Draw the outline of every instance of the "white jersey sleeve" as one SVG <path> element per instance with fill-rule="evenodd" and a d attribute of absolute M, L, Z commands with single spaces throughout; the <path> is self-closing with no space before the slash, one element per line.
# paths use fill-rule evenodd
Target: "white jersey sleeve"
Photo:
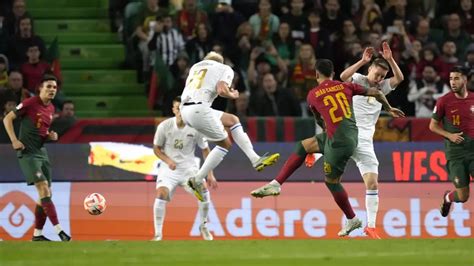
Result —
<path fill-rule="evenodd" d="M 226 82 L 229 87 L 233 84 L 232 83 L 234 76 L 234 72 L 230 66 L 224 65 L 224 71 L 222 76 L 220 80 Z"/>
<path fill-rule="evenodd" d="M 159 124 L 156 130 L 154 137 L 153 144 L 160 147 L 163 147 L 165 143 L 166 137 L 166 132 L 167 122 L 171 119 L 166 119 Z"/>

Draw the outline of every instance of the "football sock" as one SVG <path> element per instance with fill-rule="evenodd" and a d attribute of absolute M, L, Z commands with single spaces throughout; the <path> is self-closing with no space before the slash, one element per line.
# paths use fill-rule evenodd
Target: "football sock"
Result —
<path fill-rule="evenodd" d="M 42 231 L 43 228 L 46 221 L 47 216 L 43 209 L 40 205 L 36 204 L 35 213 L 35 233 L 38 229 L 39 233 L 39 235 L 35 235 L 33 236 L 37 236 L 41 235 Z"/>
<path fill-rule="evenodd" d="M 445 202 L 462 202 L 459 199 L 459 198 L 458 194 L 456 190 L 449 192 L 446 196 L 445 200 L 447 201 Z"/>
<path fill-rule="evenodd" d="M 204 200 L 201 202 L 202 201 L 198 201 L 199 207 L 199 213 L 201 221 L 201 223 L 207 222 L 207 219 L 209 210 L 210 194 L 208 190 L 207 192 L 205 192 L 203 196 Z"/>
<path fill-rule="evenodd" d="M 370 228 L 375 228 L 376 224 L 376 217 L 378 210 L 379 199 L 378 194 L 378 190 L 366 190 L 366 197 L 365 204 L 366 202 L 367 220 L 367 226 Z"/>
<path fill-rule="evenodd" d="M 45 213 L 50 220 L 53 225 L 54 226 L 58 224 L 60 224 L 59 223 L 56 211 L 55 206 L 50 197 L 46 197 L 41 199 L 41 205 Z"/>
<path fill-rule="evenodd" d="M 63 232 L 62 226 L 61 228 L 60 224 L 55 224 L 57 225 L 54 225 L 55 230 L 58 235 L 62 230 Z"/>
<path fill-rule="evenodd" d="M 279 184 L 283 184 L 287 179 L 290 176 L 301 166 L 305 159 L 306 153 L 306 152 L 301 142 L 298 142 L 295 147 L 295 150 L 286 161 L 275 179 Z"/>
<path fill-rule="evenodd" d="M 215 146 L 208 155 L 203 164 L 196 175 L 195 181 L 199 182 L 203 182 L 203 179 L 207 176 L 209 172 L 219 165 L 220 161 L 221 162 L 228 152 L 228 150 L 219 146 Z"/>
<path fill-rule="evenodd" d="M 162 232 L 164 217 L 165 217 L 166 207 L 167 201 L 156 198 L 155 197 L 154 206 L 154 222 L 155 232 L 155 236 L 162 236 Z"/>
<path fill-rule="evenodd" d="M 355 217 L 355 214 L 349 201 L 347 192 L 344 190 L 343 186 L 339 183 L 334 184 L 332 183 L 325 182 L 333 197 L 335 201 L 340 208 L 344 213 L 347 219 L 351 219 Z"/>
<path fill-rule="evenodd" d="M 238 123 L 233 126 L 230 129 L 232 136 L 233 140 L 246 155 L 252 163 L 254 163 L 259 160 L 260 156 L 254 151 L 253 146 L 247 134 L 243 130 L 243 126 L 239 123 Z"/>
<path fill-rule="evenodd" d="M 42 229 L 36 229 L 35 227 L 33 234 L 34 237 L 41 236 L 42 234 Z"/>

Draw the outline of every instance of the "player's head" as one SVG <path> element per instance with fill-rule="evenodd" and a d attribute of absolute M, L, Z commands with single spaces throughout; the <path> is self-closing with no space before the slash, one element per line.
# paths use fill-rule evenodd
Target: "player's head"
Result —
<path fill-rule="evenodd" d="M 316 64 L 316 75 L 318 79 L 323 78 L 327 78 L 332 79 L 334 74 L 334 66 L 331 60 L 327 59 L 317 59 Z"/>
<path fill-rule="evenodd" d="M 180 120 L 181 120 L 180 108 L 179 107 L 181 103 L 181 98 L 182 97 L 178 96 L 174 98 L 172 104 L 172 111 L 175 116 Z"/>
<path fill-rule="evenodd" d="M 373 85 L 373 84 L 377 84 L 383 80 L 386 76 L 389 70 L 389 65 L 385 59 L 381 58 L 376 58 L 369 67 L 367 77 L 368 81 Z"/>
<path fill-rule="evenodd" d="M 456 66 L 451 69 L 449 76 L 449 81 L 451 89 L 454 93 L 462 93 L 465 89 L 466 91 L 467 77 L 467 72 L 465 68 L 461 66 Z"/>
<path fill-rule="evenodd" d="M 44 74 L 38 88 L 40 98 L 43 99 L 51 100 L 55 97 L 57 90 L 57 79 L 54 75 L 50 74 Z"/>
<path fill-rule="evenodd" d="M 224 59 L 222 55 L 214 51 L 212 51 L 208 53 L 204 58 L 204 60 L 212 60 L 220 63 L 224 63 Z"/>

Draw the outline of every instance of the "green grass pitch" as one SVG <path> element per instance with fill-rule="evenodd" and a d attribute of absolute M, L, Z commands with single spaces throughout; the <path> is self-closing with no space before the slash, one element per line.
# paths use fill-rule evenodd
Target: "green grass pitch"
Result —
<path fill-rule="evenodd" d="M 474 266 L 474 239 L 388 239 L 384 240 L 238 240 L 206 242 L 202 241 L 176 241 L 146 242 L 134 241 L 49 243 L 45 242 L 0 242 L 0 266 L 37 265 L 49 266 L 58 265 L 73 266 L 78 265 L 99 266 L 114 265 L 186 265 L 195 266 L 204 265 L 208 266 L 219 265 L 269 265 L 273 266 L 282 265 L 298 266 L 303 265 L 329 265 L 354 266 L 358 265 L 403 266 L 413 265 L 442 266 Z"/>

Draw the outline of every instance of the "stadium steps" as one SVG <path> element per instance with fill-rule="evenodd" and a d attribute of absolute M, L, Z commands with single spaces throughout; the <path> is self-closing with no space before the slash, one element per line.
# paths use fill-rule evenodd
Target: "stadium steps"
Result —
<path fill-rule="evenodd" d="M 110 32 L 110 23 L 108 19 L 108 0 L 55 0 L 52 8 L 45 8 L 51 6 L 51 0 L 36 0 L 28 3 L 28 8 L 35 20 L 34 24 L 36 32 L 49 44 L 57 37 L 59 44 L 60 61 L 62 69 L 63 83 L 63 90 L 67 98 L 73 100 L 76 106 L 76 115 L 81 118 L 153 116 L 158 115 L 156 111 L 147 110 L 147 99 L 142 85 L 137 83 L 135 71 L 119 69 L 124 59 L 124 47 L 118 40 L 117 35 Z"/>

